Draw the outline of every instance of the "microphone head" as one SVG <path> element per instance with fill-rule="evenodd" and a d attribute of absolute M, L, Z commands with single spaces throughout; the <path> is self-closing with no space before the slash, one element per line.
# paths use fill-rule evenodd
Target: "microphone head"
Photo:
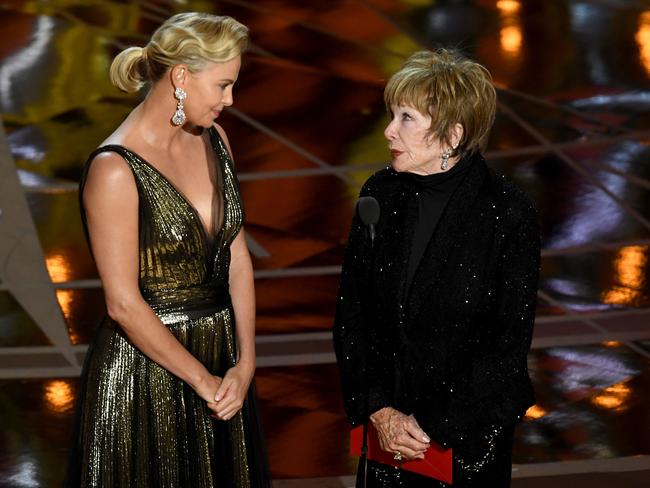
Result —
<path fill-rule="evenodd" d="M 380 207 L 378 201 L 374 197 L 368 196 L 360 197 L 357 203 L 357 212 L 362 223 L 367 226 L 370 225 L 374 225 L 378 222 L 380 215 Z"/>

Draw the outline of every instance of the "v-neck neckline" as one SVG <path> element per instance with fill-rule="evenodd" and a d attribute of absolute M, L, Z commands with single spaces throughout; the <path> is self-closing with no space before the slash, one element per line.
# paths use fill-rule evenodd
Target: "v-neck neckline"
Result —
<path fill-rule="evenodd" d="M 139 154 L 131 149 L 119 144 L 111 144 L 105 147 L 115 146 L 122 148 L 135 156 L 139 160 L 154 171 L 177 195 L 191 211 L 197 224 L 208 247 L 212 247 L 217 242 L 217 238 L 223 228 L 223 223 L 218 232 L 214 229 L 213 235 L 207 230 L 203 219 L 200 213 L 194 205 L 176 185 L 163 173 L 155 166 Z M 214 146 L 212 138 L 211 129 L 208 129 L 208 142 L 216 159 L 219 159 Z M 215 209 L 213 207 L 211 216 L 213 221 L 212 226 L 214 227 L 215 216 L 214 213 Z M 214 201 L 215 193 L 218 189 L 213 185 L 212 201 Z M 223 206 L 225 216 L 225 207 L 226 203 L 224 198 Z"/>

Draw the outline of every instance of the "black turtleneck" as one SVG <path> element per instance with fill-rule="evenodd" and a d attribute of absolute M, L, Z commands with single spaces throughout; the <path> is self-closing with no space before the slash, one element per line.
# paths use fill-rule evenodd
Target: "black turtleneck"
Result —
<path fill-rule="evenodd" d="M 405 180 L 411 184 L 418 198 L 419 205 L 417 221 L 415 226 L 408 266 L 406 283 L 408 289 L 414 277 L 416 270 L 430 240 L 445 207 L 450 197 L 471 166 L 472 158 L 466 156 L 447 171 L 429 175 L 421 175 L 405 172 L 401 174 Z"/>

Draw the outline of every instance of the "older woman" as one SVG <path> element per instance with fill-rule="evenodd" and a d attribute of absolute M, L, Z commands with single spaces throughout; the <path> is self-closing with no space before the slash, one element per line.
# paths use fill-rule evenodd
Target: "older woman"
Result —
<path fill-rule="evenodd" d="M 526 365 L 533 327 L 540 254 L 537 213 L 525 195 L 506 179 L 490 170 L 481 155 L 494 119 L 496 96 L 488 71 L 480 65 L 448 50 L 415 53 L 389 81 L 385 91 L 385 103 L 392 118 L 384 133 L 392 156 L 392 166 L 370 176 L 360 194 L 376 198 L 381 210 L 373 246 L 358 216 L 354 218 L 344 262 L 334 331 L 335 347 L 340 368 L 346 411 L 352 424 L 361 424 L 369 418 L 377 430 L 382 448 L 395 454 L 396 459 L 420 459 L 432 441 L 453 449 L 453 486 L 504 487 L 510 484 L 513 426 L 535 400 Z M 444 484 L 391 466 L 369 462 L 367 486 L 382 487 L 432 487 Z"/>
<path fill-rule="evenodd" d="M 176 14 L 159 27 L 145 47 L 131 47 L 118 54 L 111 67 L 111 80 L 118 88 L 133 93 L 146 85 L 148 95 L 89 158 L 79 184 L 82 215 L 104 290 L 108 313 L 89 349 L 79 391 L 78 415 L 66 487 L 144 487 L 241 488 L 270 487 L 250 387 L 255 368 L 253 271 L 242 228 L 243 210 L 229 146 L 223 129 L 213 121 L 233 102 L 233 89 L 248 40 L 248 28 L 231 18 L 199 13 Z"/>

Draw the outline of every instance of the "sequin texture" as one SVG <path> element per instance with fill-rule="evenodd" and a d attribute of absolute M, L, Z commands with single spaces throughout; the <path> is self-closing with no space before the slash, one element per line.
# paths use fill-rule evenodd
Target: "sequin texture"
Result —
<path fill-rule="evenodd" d="M 535 401 L 526 363 L 532 335 L 540 260 L 540 238 L 537 214 L 527 197 L 508 180 L 489 169 L 481 156 L 476 155 L 468 172 L 451 197 L 417 267 L 410 288 L 404 285 L 418 207 L 417 188 L 399 173 L 389 168 L 377 172 L 365 183 L 360 195 L 376 197 L 382 209 L 373 248 L 358 218 L 354 218 L 344 260 L 334 330 L 334 342 L 341 375 L 346 413 L 353 424 L 363 423 L 366 398 L 369 414 L 387 405 L 412 415 L 435 442 L 454 449 L 454 486 L 472 486 L 470 478 L 480 479 L 492 470 L 496 479 L 503 475 L 502 465 L 509 466 L 509 450 L 493 447 L 510 445 L 513 425 Z M 392 476 L 390 469 L 379 476 L 385 480 Z M 370 486 L 402 486 L 396 479 L 393 483 Z"/>

